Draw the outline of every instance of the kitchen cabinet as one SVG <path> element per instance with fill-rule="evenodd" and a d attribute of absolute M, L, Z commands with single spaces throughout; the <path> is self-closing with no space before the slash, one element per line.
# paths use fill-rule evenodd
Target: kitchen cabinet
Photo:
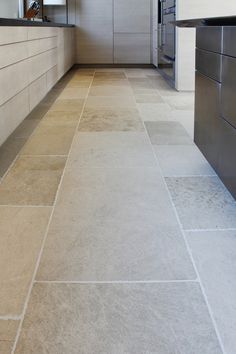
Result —
<path fill-rule="evenodd" d="M 99 63 L 106 64 L 113 63 L 113 0 L 77 0 L 76 5 L 76 26 L 77 62 L 81 64 L 86 64 Z"/>
<path fill-rule="evenodd" d="M 127 64 L 131 64 L 150 63 L 150 34 L 134 33 L 115 33 L 114 38 L 114 63 L 123 64 L 121 63 Z"/>
<path fill-rule="evenodd" d="M 151 4 L 150 0 L 114 0 L 114 33 L 150 33 L 151 9 Z"/>

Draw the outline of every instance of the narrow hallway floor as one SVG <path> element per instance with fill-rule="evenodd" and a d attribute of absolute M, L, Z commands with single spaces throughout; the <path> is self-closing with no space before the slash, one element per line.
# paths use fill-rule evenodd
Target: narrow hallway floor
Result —
<path fill-rule="evenodd" d="M 154 69 L 72 69 L 53 89 L 41 104 L 22 124 L 0 150 L 0 346 L 0 354 L 44 354 L 232 354 L 236 352 L 236 275 L 236 203 L 193 142 L 193 125 L 194 93 L 178 93 L 171 89 Z"/>

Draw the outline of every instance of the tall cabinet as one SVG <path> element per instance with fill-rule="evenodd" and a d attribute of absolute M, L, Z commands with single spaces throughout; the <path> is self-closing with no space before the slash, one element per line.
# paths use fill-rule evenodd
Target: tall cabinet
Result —
<path fill-rule="evenodd" d="M 145 63 L 149 64 L 151 60 L 151 0 L 114 0 L 114 63 Z"/>
<path fill-rule="evenodd" d="M 76 10 L 77 42 L 77 63 L 84 64 L 150 64 L 152 61 L 152 42 L 153 0 L 76 0 Z"/>

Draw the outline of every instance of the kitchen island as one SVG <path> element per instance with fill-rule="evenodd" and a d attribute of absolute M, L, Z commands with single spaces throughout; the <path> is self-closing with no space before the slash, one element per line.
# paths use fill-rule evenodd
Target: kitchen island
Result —
<path fill-rule="evenodd" d="M 197 31 L 196 50 L 196 80 L 195 103 L 195 120 L 194 141 L 210 163 L 232 195 L 236 198 L 236 17 L 223 17 L 219 18 L 176 21 L 175 24 L 181 27 L 196 27 Z"/>
<path fill-rule="evenodd" d="M 0 146 L 44 97 L 64 74 L 74 65 L 75 59 L 75 30 L 74 26 L 45 22 L 30 21 L 13 19 L 0 19 Z"/>

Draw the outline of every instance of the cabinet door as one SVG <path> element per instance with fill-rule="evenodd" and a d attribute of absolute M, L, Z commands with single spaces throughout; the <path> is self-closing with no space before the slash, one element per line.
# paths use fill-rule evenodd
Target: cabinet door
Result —
<path fill-rule="evenodd" d="M 76 38 L 77 42 L 77 63 L 83 63 L 87 64 L 92 63 L 113 63 L 113 0 L 76 0 L 76 18 L 77 34 Z"/>
<path fill-rule="evenodd" d="M 219 150 L 219 142 L 220 128 L 219 124 L 220 116 L 220 83 L 217 82 L 203 75 L 196 71 L 196 83 L 195 106 L 195 124 L 194 141 L 205 156 L 214 169 L 218 170 Z"/>
<path fill-rule="evenodd" d="M 236 92 L 236 82 L 235 78 L 236 72 L 236 58 L 232 58 L 227 56 L 223 56 L 222 73 L 222 95 L 221 99 L 222 103 L 222 116 L 231 124 L 236 128 L 236 114 L 235 110 Z"/>
<path fill-rule="evenodd" d="M 114 36 L 114 62 L 120 64 L 124 63 L 125 64 L 150 64 L 151 58 L 151 43 L 150 34 L 130 34 L 116 33 Z"/>
<path fill-rule="evenodd" d="M 151 27 L 151 0 L 114 0 L 114 32 L 122 33 L 150 33 Z"/>
<path fill-rule="evenodd" d="M 227 122 L 222 118 L 220 121 L 220 126 L 221 132 L 220 136 L 219 163 L 219 169 L 218 171 L 219 175 L 226 186 L 236 199 L 236 159 L 235 155 L 236 147 L 236 130 Z"/>

